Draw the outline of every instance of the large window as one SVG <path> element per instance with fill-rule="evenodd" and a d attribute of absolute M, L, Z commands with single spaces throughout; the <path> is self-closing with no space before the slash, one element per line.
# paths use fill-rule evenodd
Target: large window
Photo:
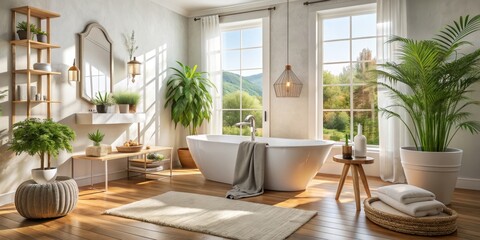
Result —
<path fill-rule="evenodd" d="M 256 136 L 262 136 L 263 110 L 262 98 L 263 94 L 263 43 L 262 20 L 243 23 L 227 24 L 222 24 L 221 42 L 223 79 L 222 114 L 223 121 L 222 134 L 239 135 L 250 135 L 250 130 L 248 126 L 244 126 L 240 127 L 234 126 L 237 122 L 242 122 L 247 115 L 254 115 L 257 129 Z"/>
<path fill-rule="evenodd" d="M 363 124 L 363 133 L 366 137 L 369 145 L 378 145 L 378 119 L 376 86 L 367 84 L 371 81 L 375 81 L 376 76 L 368 71 L 375 68 L 376 64 L 376 15 L 374 10 L 354 13 L 350 11 L 333 15 L 321 15 L 319 27 L 319 38 L 321 43 L 320 52 L 322 78 L 321 85 L 323 93 L 323 102 L 319 105 L 323 106 L 323 116 L 321 125 L 323 125 L 323 139 L 339 141 L 345 138 L 345 133 L 349 133 L 351 139 L 356 133 L 358 123 Z"/>

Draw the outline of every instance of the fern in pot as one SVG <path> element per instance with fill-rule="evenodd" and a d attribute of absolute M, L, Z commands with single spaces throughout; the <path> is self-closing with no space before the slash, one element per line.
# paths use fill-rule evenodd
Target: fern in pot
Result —
<path fill-rule="evenodd" d="M 47 183 L 55 180 L 56 178 L 57 169 L 51 165 L 51 157 L 56 158 L 61 150 L 65 150 L 68 152 L 72 152 L 72 147 L 71 143 L 75 138 L 75 133 L 70 127 L 53 121 L 51 119 L 43 120 L 32 118 L 13 124 L 13 137 L 9 149 L 19 155 L 24 152 L 31 156 L 39 155 L 40 161 L 40 168 L 32 169 L 32 178 L 39 184 Z"/>
<path fill-rule="evenodd" d="M 480 122 L 471 119 L 470 106 L 480 103 L 469 98 L 468 94 L 472 91 L 471 86 L 480 81 L 480 48 L 466 54 L 459 53 L 463 45 L 473 45 L 464 38 L 480 30 L 480 14 L 472 18 L 468 16 L 462 17 L 453 24 L 449 25 L 431 40 L 416 40 L 399 37 L 392 38 L 389 42 L 399 42 L 401 46 L 398 51 L 400 59 L 399 63 L 389 62 L 380 66 L 384 69 L 374 70 L 378 75 L 384 77 L 387 81 L 377 83 L 389 91 L 395 103 L 391 106 L 380 110 L 384 116 L 399 118 L 406 126 L 415 146 L 401 148 L 401 160 L 408 183 L 427 189 L 435 193 L 438 200 L 448 204 L 451 200 L 462 158 L 462 150 L 448 147 L 457 132 L 462 129 L 474 134 L 480 132 Z M 398 107 L 405 111 L 412 124 L 408 124 L 392 107 Z M 407 93 L 397 90 L 400 83 L 408 88 Z"/>
<path fill-rule="evenodd" d="M 167 87 L 165 108 L 170 106 L 171 116 L 176 128 L 179 123 L 184 127 L 188 129 L 191 136 L 197 134 L 197 130 L 205 120 L 210 120 L 212 112 L 211 111 L 213 102 L 212 97 L 209 91 L 210 88 L 215 88 L 214 84 L 206 77 L 206 73 L 202 72 L 197 72 L 197 64 L 192 67 L 183 64 L 177 61 L 179 68 L 170 67 L 174 72 L 167 82 Z M 196 168 L 196 165 L 192 158 L 188 148 L 179 148 L 178 153 L 181 163 L 184 168 Z"/>

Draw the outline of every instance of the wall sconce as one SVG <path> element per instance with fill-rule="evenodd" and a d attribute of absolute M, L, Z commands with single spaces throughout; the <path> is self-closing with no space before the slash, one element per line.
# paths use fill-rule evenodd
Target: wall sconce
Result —
<path fill-rule="evenodd" d="M 127 63 L 128 69 L 128 74 L 132 76 L 132 83 L 136 82 L 135 81 L 135 76 L 141 74 L 140 69 L 140 67 L 141 63 L 135 59 L 137 58 L 135 56 L 132 60 Z"/>
<path fill-rule="evenodd" d="M 80 80 L 80 71 L 77 66 L 76 68 L 75 61 L 75 60 L 74 58 L 73 65 L 68 70 L 68 80 L 71 81 L 75 81 L 79 82 Z"/>

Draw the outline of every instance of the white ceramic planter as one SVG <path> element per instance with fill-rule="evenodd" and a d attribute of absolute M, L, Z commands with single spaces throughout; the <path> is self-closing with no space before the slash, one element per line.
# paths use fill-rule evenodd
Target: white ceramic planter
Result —
<path fill-rule="evenodd" d="M 32 178 L 36 183 L 40 184 L 44 184 L 52 182 L 56 179 L 57 173 L 57 168 L 43 169 L 45 170 L 39 169 L 41 168 L 31 169 L 32 177 Z"/>
<path fill-rule="evenodd" d="M 401 156 L 401 162 L 409 185 L 410 184 L 425 189 L 434 193 L 437 200 L 445 204 L 450 204 L 452 196 L 456 183 L 461 164 L 463 151 L 459 149 L 448 148 L 446 152 L 428 152 L 416 151 L 414 147 L 402 147 L 400 152 Z"/>
<path fill-rule="evenodd" d="M 118 104 L 119 112 L 120 113 L 129 113 L 129 105 L 127 104 Z"/>

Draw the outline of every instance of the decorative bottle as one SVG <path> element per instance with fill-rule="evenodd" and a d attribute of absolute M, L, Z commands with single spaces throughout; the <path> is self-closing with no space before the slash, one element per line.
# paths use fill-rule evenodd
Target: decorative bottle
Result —
<path fill-rule="evenodd" d="M 357 157 L 366 157 L 366 138 L 362 133 L 362 125 L 360 124 L 358 124 L 357 134 L 354 138 L 354 156 Z"/>

